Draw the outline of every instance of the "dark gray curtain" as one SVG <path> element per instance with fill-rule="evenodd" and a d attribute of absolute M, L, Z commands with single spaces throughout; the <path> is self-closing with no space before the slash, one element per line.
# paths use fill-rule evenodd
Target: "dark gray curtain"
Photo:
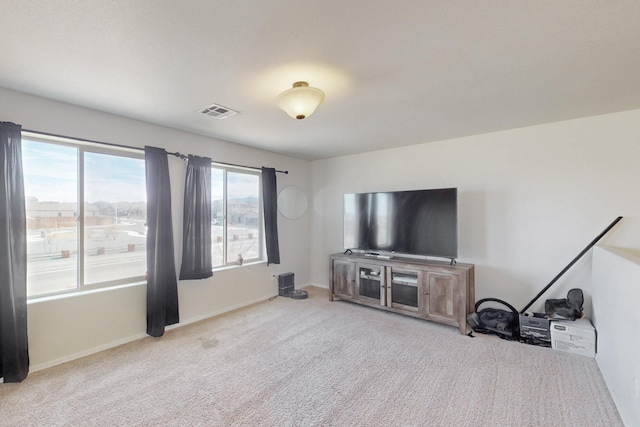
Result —
<path fill-rule="evenodd" d="M 183 245 L 183 250 L 180 274 L 180 279 L 202 279 L 212 276 L 211 227 L 212 218 L 211 195 L 211 159 L 189 155 L 186 177 L 184 200 Z"/>
<path fill-rule="evenodd" d="M 274 168 L 268 168 L 262 167 L 262 189 L 264 213 L 266 249 L 267 253 L 267 265 L 272 264 L 280 264 L 279 248 L 277 224 L 277 191 L 276 172 Z"/>
<path fill-rule="evenodd" d="M 177 282 L 174 255 L 171 207 L 170 182 L 168 166 L 167 153 L 164 149 L 145 146 L 145 161 L 147 205 L 147 333 L 152 336 L 157 337 L 164 335 L 165 326 L 179 322 Z"/>
<path fill-rule="evenodd" d="M 0 290 L 0 376 L 4 378 L 4 382 L 20 382 L 26 378 L 29 368 L 27 329 L 26 277 L 27 250 L 26 241 L 26 220 L 21 148 L 21 125 L 0 121 Z"/>

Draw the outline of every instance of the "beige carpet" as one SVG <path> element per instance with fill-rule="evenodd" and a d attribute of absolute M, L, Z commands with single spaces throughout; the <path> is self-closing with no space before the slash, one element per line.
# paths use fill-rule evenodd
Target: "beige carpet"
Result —
<path fill-rule="evenodd" d="M 31 375 L 21 384 L 0 384 L 0 425 L 8 426 L 352 426 L 623 426 L 594 359 L 507 341 L 488 336 L 468 337 L 459 334 L 458 329 L 343 302 L 328 302 L 328 291 L 311 287 L 309 300 L 294 300 L 280 297 L 219 317 L 170 331 L 161 339 L 148 338 Z"/>

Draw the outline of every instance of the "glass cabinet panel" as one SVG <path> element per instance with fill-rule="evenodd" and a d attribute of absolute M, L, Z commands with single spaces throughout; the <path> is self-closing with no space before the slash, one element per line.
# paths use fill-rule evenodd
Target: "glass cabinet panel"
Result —
<path fill-rule="evenodd" d="M 384 276 L 383 271 L 384 267 L 380 266 L 358 265 L 358 296 L 361 297 L 368 298 L 381 301 L 382 289 L 384 286 Z"/>
<path fill-rule="evenodd" d="M 419 272 L 415 271 L 404 271 L 392 270 L 391 277 L 391 306 L 398 304 L 405 306 L 413 307 L 417 309 L 418 305 L 418 294 Z"/>

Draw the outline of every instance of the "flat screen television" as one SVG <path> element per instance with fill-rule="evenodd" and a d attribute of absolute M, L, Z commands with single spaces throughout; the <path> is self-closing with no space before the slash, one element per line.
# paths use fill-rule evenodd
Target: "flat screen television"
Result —
<path fill-rule="evenodd" d="M 344 195 L 344 249 L 381 253 L 385 252 L 401 254 L 441 257 L 453 259 L 457 258 L 457 188 L 446 188 L 405 191 L 347 194 Z"/>

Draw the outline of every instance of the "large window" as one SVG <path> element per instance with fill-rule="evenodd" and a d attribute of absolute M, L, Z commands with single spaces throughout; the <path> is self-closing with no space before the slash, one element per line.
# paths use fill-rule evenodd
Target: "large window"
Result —
<path fill-rule="evenodd" d="M 22 148 L 27 217 L 27 293 L 29 297 L 40 296 L 132 282 L 144 279 L 146 272 L 146 204 L 145 175 L 143 153 L 132 150 L 106 149 L 99 144 L 81 143 L 59 138 L 47 138 L 23 134 Z"/>
<path fill-rule="evenodd" d="M 214 165 L 212 171 L 212 266 L 218 267 L 240 263 L 239 258 L 246 262 L 261 260 L 263 256 L 262 222 L 260 173 L 248 170 L 222 167 Z"/>

